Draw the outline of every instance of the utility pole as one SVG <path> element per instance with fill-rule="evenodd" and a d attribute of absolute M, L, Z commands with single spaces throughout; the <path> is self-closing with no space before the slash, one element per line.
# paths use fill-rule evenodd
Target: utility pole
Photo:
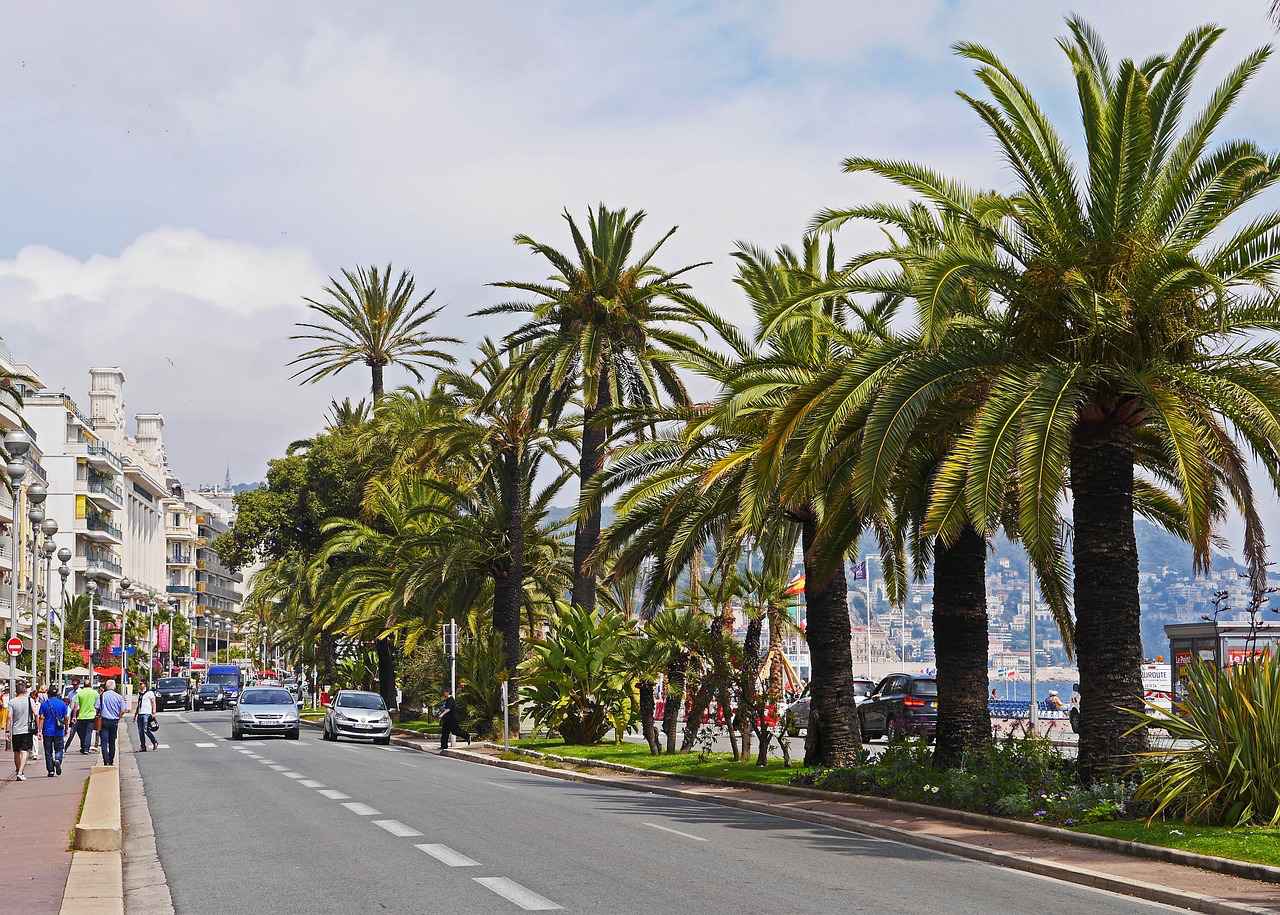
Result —
<path fill-rule="evenodd" d="M 1032 734 L 1035 734 L 1038 723 L 1038 706 L 1036 694 L 1036 590 L 1035 573 L 1029 568 L 1029 630 L 1030 644 L 1029 657 L 1030 705 L 1029 709 Z"/>

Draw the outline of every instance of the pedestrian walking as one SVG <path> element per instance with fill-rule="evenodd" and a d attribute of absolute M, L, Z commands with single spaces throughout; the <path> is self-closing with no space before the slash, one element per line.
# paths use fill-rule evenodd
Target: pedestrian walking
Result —
<path fill-rule="evenodd" d="M 3 740 L 4 748 L 8 750 L 9 744 L 8 721 L 8 707 L 9 693 L 7 688 L 0 690 L 0 740 Z"/>
<path fill-rule="evenodd" d="M 158 749 L 158 741 L 151 729 L 151 723 L 155 714 L 156 696 L 149 684 L 143 682 L 134 715 L 139 736 L 140 752 L 147 752 L 147 740 L 150 739 L 153 747 Z"/>
<path fill-rule="evenodd" d="M 41 684 L 32 691 L 32 700 L 34 705 L 37 710 L 42 706 L 47 696 L 46 688 Z M 35 738 L 31 758 L 38 761 L 41 757 L 41 739 Z M 39 734 L 40 730 L 38 726 L 33 730 L 33 734 Z"/>
<path fill-rule="evenodd" d="M 98 710 L 101 721 L 100 740 L 104 765 L 115 766 L 116 743 L 120 719 L 126 709 L 126 701 L 115 689 L 115 680 L 108 680 L 98 703 Z"/>
<path fill-rule="evenodd" d="M 92 748 L 95 723 L 97 716 L 97 705 L 99 698 L 99 692 L 91 687 L 88 681 L 84 681 L 83 685 L 77 688 L 72 698 L 72 702 L 76 719 L 75 724 L 79 741 L 79 752 L 83 755 L 88 755 Z"/>
<path fill-rule="evenodd" d="M 458 721 L 456 703 L 450 691 L 444 690 L 444 699 L 440 708 L 441 726 L 440 750 L 448 749 L 450 734 L 454 735 L 470 743 L 470 735 L 461 729 Z"/>
<path fill-rule="evenodd" d="M 48 696 L 38 708 L 38 724 L 45 750 L 45 761 L 48 777 L 61 776 L 67 731 L 73 716 L 72 709 L 61 697 L 59 689 L 56 684 L 49 687 Z"/>
<path fill-rule="evenodd" d="M 37 712 L 25 681 L 20 680 L 16 683 L 14 696 L 8 702 L 11 745 L 13 750 L 15 767 L 15 780 L 22 781 L 26 779 L 24 772 L 34 741 L 34 733 L 36 728 Z"/>
<path fill-rule="evenodd" d="M 97 687 L 97 698 L 95 701 L 95 711 L 96 715 L 94 723 L 93 734 L 93 745 L 92 749 L 97 752 L 101 752 L 101 729 L 102 725 L 101 706 L 102 697 L 106 690 L 105 681 Z"/>

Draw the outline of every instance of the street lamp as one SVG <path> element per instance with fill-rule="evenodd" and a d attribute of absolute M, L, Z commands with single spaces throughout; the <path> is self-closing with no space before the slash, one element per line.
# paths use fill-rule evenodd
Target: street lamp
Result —
<path fill-rule="evenodd" d="M 71 549 L 62 546 L 57 552 L 57 556 L 60 562 L 58 573 L 61 579 L 61 597 L 60 606 L 61 610 L 59 627 L 60 635 L 58 653 L 58 676 L 59 684 L 62 685 L 64 680 L 65 660 L 64 654 L 66 637 L 65 630 L 66 622 L 67 590 L 66 585 L 72 569 L 67 564 L 73 555 Z"/>
<path fill-rule="evenodd" d="M 52 558 L 58 548 L 51 535 L 46 533 L 41 548 L 45 563 L 44 572 L 42 580 L 43 584 L 45 607 L 45 679 L 47 683 L 52 683 L 53 679 L 51 663 L 52 653 L 51 627 L 52 623 L 52 605 L 49 586 Z M 47 525 L 52 524 L 56 534 L 56 521 L 46 517 L 42 531 L 47 530 Z"/>
<path fill-rule="evenodd" d="M 89 663 L 90 674 L 89 679 L 89 687 L 94 688 L 94 676 L 95 672 L 94 661 L 97 645 L 96 623 L 94 613 L 98 588 L 98 583 L 90 578 L 86 583 L 85 587 L 90 599 L 89 608 L 89 629 L 87 637 L 90 658 Z"/>
<path fill-rule="evenodd" d="M 14 521 L 11 531 L 11 560 L 10 564 L 11 580 L 10 637 L 15 638 L 17 634 L 17 586 L 18 552 L 20 548 L 17 535 L 18 506 L 21 480 L 26 476 L 27 466 L 21 459 L 31 448 L 31 438 L 22 430 L 13 430 L 5 434 L 3 441 L 5 451 L 10 458 L 6 465 L 6 471 L 11 487 L 15 494 Z M 9 696 L 15 695 L 15 677 L 16 658 L 9 658 Z"/>

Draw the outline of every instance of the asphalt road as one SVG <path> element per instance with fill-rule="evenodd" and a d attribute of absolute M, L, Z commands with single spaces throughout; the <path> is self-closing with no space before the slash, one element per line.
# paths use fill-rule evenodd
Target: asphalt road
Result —
<path fill-rule="evenodd" d="M 370 744 L 325 743 L 306 728 L 300 741 L 254 738 L 232 742 L 227 712 L 162 713 L 162 751 L 138 755 L 160 855 L 178 913 L 486 913 L 559 908 L 572 912 L 719 913 L 1026 913 L 1143 913 L 1171 909 L 847 832 L 705 803 L 576 784 Z"/>

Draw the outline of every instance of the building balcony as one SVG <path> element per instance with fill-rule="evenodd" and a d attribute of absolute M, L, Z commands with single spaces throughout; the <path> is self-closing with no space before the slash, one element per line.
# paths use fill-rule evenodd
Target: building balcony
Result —
<path fill-rule="evenodd" d="M 124 606 L 120 598 L 98 595 L 94 603 L 96 608 L 103 609 L 115 612 L 120 612 Z"/>
<path fill-rule="evenodd" d="M 194 565 L 194 560 L 192 554 L 188 553 L 175 552 L 167 554 L 166 559 L 167 565 L 189 567 Z"/>
<path fill-rule="evenodd" d="M 122 544 L 122 530 L 104 519 L 90 516 L 83 519 L 77 519 L 77 531 L 84 533 L 89 539 L 118 544 Z"/>
<path fill-rule="evenodd" d="M 194 589 L 189 585 L 168 584 L 165 591 L 170 594 L 190 594 L 194 593 Z"/>
<path fill-rule="evenodd" d="M 94 468 L 117 477 L 123 473 L 123 464 L 120 458 L 109 449 L 102 445 L 88 442 L 71 442 L 66 445 L 67 453 L 84 457 L 89 465 Z"/>
<path fill-rule="evenodd" d="M 74 570 L 82 572 L 91 577 L 105 576 L 113 580 L 122 578 L 122 566 L 116 557 L 100 555 L 74 556 L 71 565 Z"/>
<path fill-rule="evenodd" d="M 77 480 L 77 492 L 82 492 L 86 494 L 89 500 L 99 507 L 109 511 L 124 510 L 124 499 L 122 490 L 117 486 L 109 482 L 93 480 L 81 481 Z"/>
<path fill-rule="evenodd" d="M 165 534 L 167 539 L 185 541 L 183 542 L 195 540 L 195 533 L 187 527 L 173 526 L 166 525 Z"/>

